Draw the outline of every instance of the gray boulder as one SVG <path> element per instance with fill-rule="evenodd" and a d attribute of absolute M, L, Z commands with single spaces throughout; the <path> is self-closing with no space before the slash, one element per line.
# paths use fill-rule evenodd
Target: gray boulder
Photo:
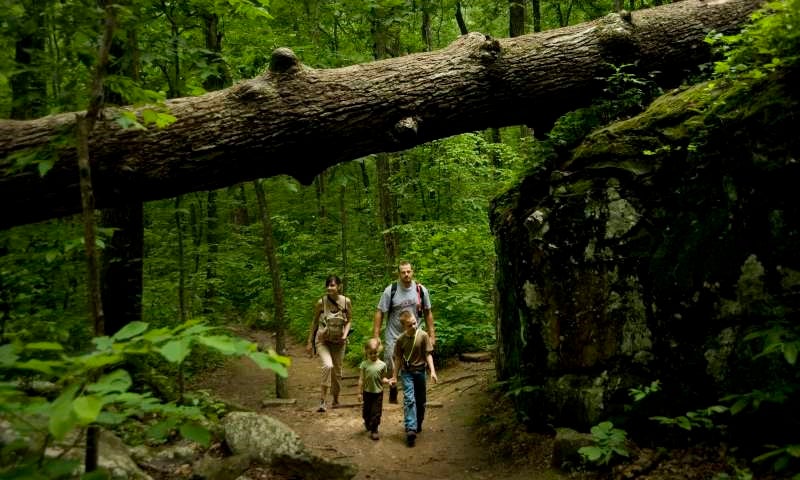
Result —
<path fill-rule="evenodd" d="M 357 472 L 355 465 L 330 461 L 309 452 L 297 434 L 286 425 L 278 420 L 268 416 L 252 412 L 232 412 L 222 419 L 225 436 L 225 440 L 234 455 L 243 455 L 283 473 L 301 478 L 313 480 L 318 479 L 336 480 L 353 478 Z"/>

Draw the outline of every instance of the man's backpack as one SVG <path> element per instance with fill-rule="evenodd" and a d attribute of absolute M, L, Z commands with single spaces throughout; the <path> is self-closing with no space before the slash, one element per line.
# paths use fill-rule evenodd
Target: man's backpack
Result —
<path fill-rule="evenodd" d="M 421 321 L 424 315 L 424 291 L 420 283 L 416 282 L 417 298 L 415 315 L 416 315 L 418 321 Z M 398 286 L 398 282 L 393 282 L 391 286 L 389 304 L 389 312 L 393 307 L 393 299 L 397 290 Z"/>
<path fill-rule="evenodd" d="M 343 337 L 344 326 L 347 321 L 345 313 L 345 308 L 337 302 L 338 312 L 331 312 L 329 308 L 329 302 L 331 301 L 327 295 L 322 297 L 323 307 L 323 311 L 319 320 L 319 328 L 322 329 L 324 341 L 328 343 L 343 343 Z"/>

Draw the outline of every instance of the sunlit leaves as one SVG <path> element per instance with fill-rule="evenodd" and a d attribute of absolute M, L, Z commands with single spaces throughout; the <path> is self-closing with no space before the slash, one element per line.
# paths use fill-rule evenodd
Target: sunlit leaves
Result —
<path fill-rule="evenodd" d="M 61 439 L 73 428 L 77 425 L 78 421 L 72 406 L 73 400 L 79 388 L 79 385 L 71 385 L 63 391 L 53 403 L 50 410 L 49 427 L 50 433 L 57 439 Z"/>
<path fill-rule="evenodd" d="M 112 336 L 113 340 L 118 341 L 123 340 L 127 340 L 138 335 L 140 335 L 148 329 L 148 324 L 144 322 L 139 321 L 135 321 L 127 324 L 121 329 Z"/>
<path fill-rule="evenodd" d="M 84 425 L 88 425 L 95 421 L 102 409 L 104 404 L 103 400 L 99 397 L 92 395 L 77 397 L 73 402 L 73 410 L 79 424 Z"/>
<path fill-rule="evenodd" d="M 131 322 L 112 337 L 93 338 L 94 350 L 80 356 L 65 356 L 62 345 L 54 342 L 37 342 L 26 344 L 7 344 L 0 347 L 0 369 L 27 370 L 57 378 L 65 385 L 56 399 L 50 403 L 43 399 L 27 402 L 36 413 L 47 418 L 49 432 L 57 439 L 61 439 L 75 427 L 99 423 L 109 425 L 118 424 L 131 415 L 143 412 L 153 412 L 166 416 L 166 421 L 154 428 L 157 434 L 165 434 L 176 428 L 186 437 L 205 444 L 210 441 L 210 433 L 197 423 L 184 423 L 183 419 L 200 420 L 203 416 L 198 408 L 165 404 L 147 393 L 128 392 L 133 383 L 130 373 L 120 368 L 101 375 L 104 370 L 138 354 L 158 352 L 170 363 L 180 364 L 191 354 L 193 345 L 202 345 L 226 355 L 247 355 L 261 368 L 271 369 L 283 376 L 287 375 L 288 358 L 269 353 L 258 352 L 255 344 L 241 338 L 224 335 L 206 335 L 217 329 L 196 321 L 190 321 L 175 327 L 149 331 L 147 322 Z M 5 407 L 20 413 L 25 394 L 16 383 L 0 383 L 0 399 Z M 38 354 L 53 356 L 58 353 L 57 359 L 38 358 Z M 99 374 L 95 381 L 89 380 Z"/>
<path fill-rule="evenodd" d="M 102 394 L 106 394 L 114 392 L 124 392 L 128 390 L 132 384 L 132 380 L 130 375 L 126 370 L 118 369 L 108 374 L 101 376 L 98 381 L 88 386 L 86 391 Z"/>
<path fill-rule="evenodd" d="M 182 363 L 183 361 L 190 352 L 191 338 L 182 338 L 177 340 L 173 340 L 165 344 L 159 349 L 159 353 L 170 362 L 178 364 Z"/>
<path fill-rule="evenodd" d="M 196 442 L 204 446 L 209 446 L 211 439 L 211 434 L 209 430 L 199 424 L 192 422 L 186 422 L 180 426 L 179 431 L 183 437 Z"/>

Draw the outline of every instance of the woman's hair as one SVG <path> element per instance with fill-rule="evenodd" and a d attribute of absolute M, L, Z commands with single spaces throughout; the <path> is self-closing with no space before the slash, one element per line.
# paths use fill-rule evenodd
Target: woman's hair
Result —
<path fill-rule="evenodd" d="M 342 283 L 340 278 L 336 275 L 330 275 L 326 278 L 325 283 L 326 287 L 330 285 L 331 285 L 331 283 L 335 282 L 337 286 L 341 287 Z"/>
<path fill-rule="evenodd" d="M 370 350 L 374 350 L 380 353 L 383 349 L 380 339 L 376 337 L 372 337 L 367 340 L 364 345 L 364 351 Z"/>

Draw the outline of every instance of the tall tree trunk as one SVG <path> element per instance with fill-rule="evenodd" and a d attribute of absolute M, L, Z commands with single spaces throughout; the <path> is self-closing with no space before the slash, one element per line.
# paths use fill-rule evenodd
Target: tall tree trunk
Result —
<path fill-rule="evenodd" d="M 36 64 L 34 57 L 43 54 L 45 33 L 42 22 L 43 16 L 37 14 L 42 8 L 43 1 L 35 0 L 25 3 L 26 20 L 20 29 L 15 44 L 15 60 L 17 73 L 10 74 L 9 83 L 11 90 L 11 108 L 10 115 L 12 119 L 21 120 L 42 117 L 46 112 L 47 95 L 46 82 Z M 4 287 L 4 278 L 0 275 L 0 333 L 0 345 L 5 344 L 4 335 L 6 322 L 10 319 L 11 309 L 10 291 Z M 0 248 L 0 256 L 5 255 L 6 248 L 3 244 Z"/>
<path fill-rule="evenodd" d="M 219 242 L 219 220 L 217 210 L 217 192 L 209 189 L 207 196 L 207 214 L 206 235 L 207 247 L 205 286 L 203 309 L 204 314 L 213 314 L 217 295 L 216 286 L 217 279 L 216 270 L 216 264 L 218 260 Z M 222 41 L 223 35 L 219 28 L 219 16 L 214 13 L 203 13 L 206 53 L 206 61 L 212 68 L 213 73 L 207 77 L 203 83 L 204 87 L 210 91 L 217 90 L 227 87 L 231 82 L 231 77 L 222 55 Z"/>
<path fill-rule="evenodd" d="M 208 53 L 205 56 L 207 64 L 210 66 L 213 73 L 207 76 L 203 83 L 204 88 L 209 91 L 219 90 L 228 86 L 231 84 L 231 76 L 228 68 L 222 56 L 222 44 L 223 34 L 219 28 L 219 24 L 220 20 L 218 15 L 213 13 L 203 13 L 205 40 L 205 46 Z"/>
<path fill-rule="evenodd" d="M 509 0 L 509 36 L 512 38 L 524 35 L 525 33 L 525 5 L 522 0 Z M 531 129 L 524 125 L 520 125 L 520 138 L 524 138 L 531 135 Z"/>
<path fill-rule="evenodd" d="M 102 298 L 105 311 L 105 334 L 113 335 L 128 323 L 141 320 L 143 277 L 144 236 L 143 231 L 143 202 L 132 202 L 116 208 L 101 210 L 100 224 L 113 230 L 112 236 L 102 253 Z M 124 36 L 115 36 L 112 41 L 110 55 L 114 60 L 109 63 L 108 70 L 111 75 L 123 75 L 136 81 L 139 77 L 139 57 L 135 23 L 131 22 L 124 26 L 126 32 Z M 121 106 L 126 103 L 122 96 L 117 92 L 112 91 L 106 86 L 104 90 L 105 104 Z"/>
<path fill-rule="evenodd" d="M 327 215 L 325 203 L 326 181 L 326 171 L 322 171 L 314 178 L 314 182 L 317 204 L 317 212 L 318 220 L 323 222 L 327 220 Z"/>
<path fill-rule="evenodd" d="M 431 51 L 433 43 L 432 41 L 431 24 L 431 0 L 421 0 L 421 11 L 422 15 L 421 30 L 421 35 L 423 43 L 425 47 L 425 51 Z"/>
<path fill-rule="evenodd" d="M 195 201 L 190 201 L 189 214 L 189 230 L 192 242 L 193 252 L 193 266 L 191 271 L 192 277 L 197 277 L 200 269 L 202 247 L 204 240 L 205 233 L 204 222 L 200 219 L 207 219 L 207 213 L 205 212 L 204 205 L 201 195 L 196 194 L 191 197 Z"/>
<path fill-rule="evenodd" d="M 233 191 L 231 192 L 235 200 L 235 204 L 232 210 L 232 224 L 236 227 L 246 226 L 250 224 L 250 218 L 247 206 L 247 201 L 244 184 L 239 184 L 230 188 Z"/>
<path fill-rule="evenodd" d="M 214 312 L 214 303 L 216 300 L 216 265 L 219 248 L 218 219 L 217 206 L 217 192 L 211 189 L 207 194 L 207 211 L 206 234 L 207 250 L 205 283 L 205 287 L 203 309 L 204 314 L 210 314 Z"/>
<path fill-rule="evenodd" d="M 390 190 L 392 155 L 381 153 L 376 156 L 376 185 L 378 200 L 379 227 L 383 233 L 385 266 L 386 271 L 389 276 L 393 272 L 399 249 L 399 239 L 396 233 L 392 230 L 397 216 L 396 207 L 393 196 Z M 388 43 L 399 43 L 396 32 L 392 31 L 387 24 L 386 18 L 392 15 L 391 9 L 387 10 L 374 8 L 372 15 L 373 56 L 376 60 L 394 56 Z"/>
<path fill-rule="evenodd" d="M 46 113 L 47 95 L 46 80 L 38 65 L 44 53 L 46 34 L 43 14 L 45 2 L 41 0 L 29 0 L 23 3 L 25 10 L 25 20 L 20 27 L 19 36 L 15 42 L 15 61 L 17 65 L 16 72 L 10 75 L 9 82 L 12 93 L 12 106 L 10 114 L 12 119 L 30 119 L 40 117 Z"/>
<path fill-rule="evenodd" d="M 541 32 L 542 27 L 541 24 L 541 0 L 531 0 L 532 19 L 533 25 L 533 32 Z"/>
<path fill-rule="evenodd" d="M 114 228 L 113 233 L 102 254 L 102 296 L 105 313 L 105 334 L 113 335 L 128 323 L 141 320 L 143 279 L 143 230 L 143 203 L 137 202 L 125 207 L 101 210 L 101 224 L 107 228 Z"/>
<path fill-rule="evenodd" d="M 509 0 L 509 29 L 510 37 L 517 37 L 525 34 L 525 8 L 523 0 Z"/>
<path fill-rule="evenodd" d="M 342 260 L 341 274 L 342 282 L 342 291 L 345 292 L 347 288 L 348 278 L 348 262 L 347 253 L 348 249 L 347 238 L 347 226 L 348 228 L 346 201 L 346 186 L 341 184 L 339 194 L 340 219 L 341 231 L 340 240 Z"/>
<path fill-rule="evenodd" d="M 387 274 L 391 275 L 394 270 L 399 248 L 399 240 L 396 233 L 392 229 L 394 222 L 395 211 L 393 197 L 390 190 L 390 155 L 386 154 L 378 154 L 376 157 L 376 184 L 378 199 L 379 226 L 381 230 L 384 242 L 385 267 Z"/>
<path fill-rule="evenodd" d="M 90 159 L 89 138 L 97 120 L 101 116 L 103 107 L 103 86 L 110 54 L 111 45 L 116 24 L 112 0 L 105 0 L 103 4 L 104 12 L 104 20 L 98 56 L 93 72 L 90 99 L 85 114 L 78 114 L 76 120 L 76 134 L 78 169 L 79 173 L 84 232 L 84 242 L 86 251 L 88 284 L 87 288 L 90 316 L 93 320 L 93 336 L 104 336 L 104 314 L 101 294 L 100 279 L 99 257 L 96 247 L 96 231 L 95 204 Z M 99 429 L 97 425 L 90 425 L 87 429 L 84 463 L 86 472 L 91 473 L 97 469 L 99 452 Z"/>
<path fill-rule="evenodd" d="M 455 5 L 455 16 L 461 35 L 466 35 L 469 31 L 464 18 L 463 13 L 461 2 L 457 1 Z"/>
<path fill-rule="evenodd" d="M 178 268 L 178 305 L 180 322 L 183 323 L 187 320 L 187 312 L 185 300 L 186 296 L 185 280 L 186 276 L 185 267 L 184 236 L 183 227 L 181 219 L 182 214 L 181 209 L 181 204 L 182 196 L 180 195 L 175 198 L 175 205 L 174 212 L 177 235 L 177 244 L 178 252 L 177 256 Z"/>
<path fill-rule="evenodd" d="M 284 295 L 280 278 L 280 272 L 277 254 L 277 249 L 275 244 L 269 203 L 261 182 L 257 180 L 254 184 L 263 230 L 264 249 L 271 275 L 274 307 L 275 308 L 273 325 L 275 330 L 275 349 L 278 354 L 285 355 L 286 351 L 285 337 L 286 333 Z M 288 398 L 288 383 L 286 378 L 276 374 L 276 398 Z"/>

